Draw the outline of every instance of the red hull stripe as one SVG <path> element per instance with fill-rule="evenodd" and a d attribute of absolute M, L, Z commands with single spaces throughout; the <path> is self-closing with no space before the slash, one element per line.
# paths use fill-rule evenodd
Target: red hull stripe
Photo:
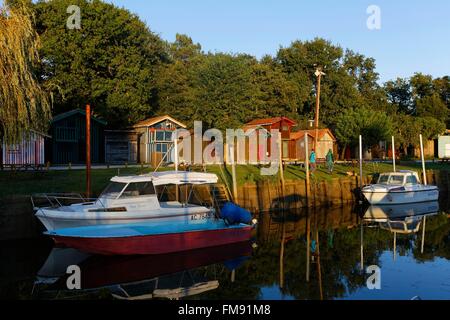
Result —
<path fill-rule="evenodd" d="M 222 245 L 249 240 L 251 237 L 252 226 L 239 228 L 235 228 L 178 233 L 143 236 L 118 237 L 104 238 L 71 237 L 52 235 L 53 238 L 57 244 L 61 244 L 87 252 L 99 254 L 114 255 L 154 254 L 159 254 L 184 251 L 195 249 Z"/>

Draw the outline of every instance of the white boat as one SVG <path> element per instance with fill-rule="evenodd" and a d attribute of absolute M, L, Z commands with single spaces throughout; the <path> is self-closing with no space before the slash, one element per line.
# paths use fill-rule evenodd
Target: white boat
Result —
<path fill-rule="evenodd" d="M 189 203 L 192 193 L 192 188 L 185 204 L 178 201 L 160 201 L 155 187 L 171 185 L 190 185 L 213 184 L 217 183 L 218 179 L 216 175 L 211 173 L 179 171 L 165 171 L 150 174 L 126 176 L 116 176 L 112 178 L 110 184 L 95 201 L 77 203 L 63 206 L 57 197 L 47 198 L 51 205 L 49 206 L 35 208 L 37 217 L 49 231 L 65 228 L 95 225 L 136 223 L 148 221 L 163 222 L 190 220 L 202 220 L 214 217 L 215 208 Z M 33 207 L 35 202 L 32 197 Z"/>
<path fill-rule="evenodd" d="M 421 184 L 417 172 L 406 170 L 402 170 L 398 172 L 381 173 L 376 184 L 369 185 L 362 188 L 362 193 L 369 203 L 373 205 L 392 204 L 399 204 L 414 203 L 430 201 L 437 201 L 439 197 L 439 191 L 437 187 L 438 186 L 426 185 Z"/>

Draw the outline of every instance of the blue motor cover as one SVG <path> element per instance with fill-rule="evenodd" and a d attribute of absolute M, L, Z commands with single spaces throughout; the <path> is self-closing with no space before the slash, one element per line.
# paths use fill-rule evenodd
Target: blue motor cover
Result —
<path fill-rule="evenodd" d="M 252 217 L 251 213 L 247 210 L 231 202 L 228 202 L 222 207 L 221 212 L 221 218 L 223 219 L 230 224 L 237 224 L 241 223 L 250 224 L 252 219 Z"/>

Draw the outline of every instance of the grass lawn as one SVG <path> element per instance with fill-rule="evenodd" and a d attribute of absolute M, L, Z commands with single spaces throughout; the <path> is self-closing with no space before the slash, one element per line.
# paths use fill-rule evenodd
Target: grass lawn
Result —
<path fill-rule="evenodd" d="M 55 192 L 72 192 L 83 193 L 85 190 L 85 170 L 73 170 L 55 171 L 51 170 L 38 172 L 26 171 L 20 171 L 14 172 L 6 171 L 0 172 L 0 198 L 4 197 L 30 195 L 34 193 Z M 255 182 L 263 180 L 267 180 L 275 182 L 279 180 L 279 175 L 269 176 L 261 176 L 259 167 L 250 165 L 237 165 L 236 168 L 238 186 L 248 182 Z M 334 178 L 344 177 L 348 176 L 347 172 L 359 172 L 358 165 L 354 166 L 337 164 L 334 169 L 333 174 L 329 174 L 324 164 L 317 168 L 314 178 L 318 180 L 328 180 Z M 92 172 L 92 191 L 94 196 L 99 194 L 108 183 L 110 178 L 118 174 L 118 169 L 94 169 Z M 365 175 L 388 171 L 392 171 L 392 165 L 384 163 L 367 163 L 363 165 L 363 170 Z M 287 165 L 284 172 L 286 180 L 305 179 L 305 170 L 299 166 L 291 165 Z M 207 166 L 207 172 L 217 173 L 221 182 L 225 176 L 229 185 L 231 186 L 231 167 L 227 166 L 221 173 L 220 167 L 217 165 Z M 120 175 L 146 173 L 151 172 L 153 169 L 143 168 L 120 168 Z M 450 164 L 439 164 L 427 164 L 427 169 L 442 170 L 450 170 Z M 420 171 L 422 166 L 418 163 L 406 166 L 404 165 L 397 165 L 397 170 L 406 169 Z M 170 168 L 163 168 L 160 170 L 170 170 Z"/>

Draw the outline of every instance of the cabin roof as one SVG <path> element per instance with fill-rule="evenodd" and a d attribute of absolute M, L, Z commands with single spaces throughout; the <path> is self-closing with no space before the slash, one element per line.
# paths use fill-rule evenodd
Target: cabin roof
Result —
<path fill-rule="evenodd" d="M 297 131 L 295 132 L 291 132 L 290 137 L 290 139 L 295 140 L 297 140 L 304 137 L 305 134 L 305 131 Z M 314 138 L 314 135 L 313 135 L 308 132 L 306 132 L 306 134 L 312 138 Z"/>
<path fill-rule="evenodd" d="M 398 174 L 402 175 L 401 174 L 405 175 L 410 174 L 417 174 L 417 172 L 410 170 L 398 170 L 400 171 L 392 172 L 384 172 L 379 174 L 382 175 L 387 175 L 394 174 Z"/>
<path fill-rule="evenodd" d="M 245 124 L 245 127 L 248 127 L 260 125 L 260 126 L 265 125 L 270 125 L 283 121 L 289 122 L 293 125 L 296 125 L 296 122 L 293 120 L 289 118 L 285 117 L 274 117 L 272 118 L 256 119 L 249 122 Z"/>
<path fill-rule="evenodd" d="M 297 139 L 303 136 L 306 131 L 308 134 L 309 135 L 314 138 L 315 136 L 315 129 L 309 129 L 307 130 L 301 130 L 291 133 L 291 137 L 293 139 Z M 331 137 L 333 141 L 336 141 L 336 139 L 331 130 L 327 128 L 322 128 L 324 129 L 318 129 L 319 140 L 323 138 L 325 134 L 327 134 Z M 294 137 L 292 136 L 293 134 L 297 134 Z M 298 137 L 297 135 L 298 133 Z"/>
<path fill-rule="evenodd" d="M 134 182 L 143 182 L 152 181 L 154 186 L 162 185 L 177 184 L 175 185 L 186 184 L 205 184 L 218 183 L 218 178 L 216 174 L 210 173 L 199 172 L 183 171 L 164 171 L 160 172 L 156 172 L 148 174 L 139 175 L 121 176 L 116 176 L 110 179 L 113 182 L 129 183 Z"/>
<path fill-rule="evenodd" d="M 244 132 L 248 133 L 252 132 L 256 130 L 261 130 L 266 132 L 270 132 L 268 130 L 261 125 L 244 125 L 242 128 Z"/>
<path fill-rule="evenodd" d="M 141 121 L 137 123 L 133 126 L 134 128 L 145 127 L 149 127 L 154 125 L 162 121 L 167 120 L 168 120 L 174 123 L 183 128 L 186 128 L 187 126 L 185 124 L 178 121 L 168 115 L 164 115 L 162 116 L 158 116 L 146 119 Z"/>
<path fill-rule="evenodd" d="M 82 114 L 80 115 L 86 116 L 86 114 L 85 110 L 79 109 L 75 109 L 70 111 L 54 116 L 52 120 L 52 123 L 58 122 L 59 121 L 77 114 Z M 107 121 L 91 115 L 91 119 L 103 125 L 107 125 Z"/>

